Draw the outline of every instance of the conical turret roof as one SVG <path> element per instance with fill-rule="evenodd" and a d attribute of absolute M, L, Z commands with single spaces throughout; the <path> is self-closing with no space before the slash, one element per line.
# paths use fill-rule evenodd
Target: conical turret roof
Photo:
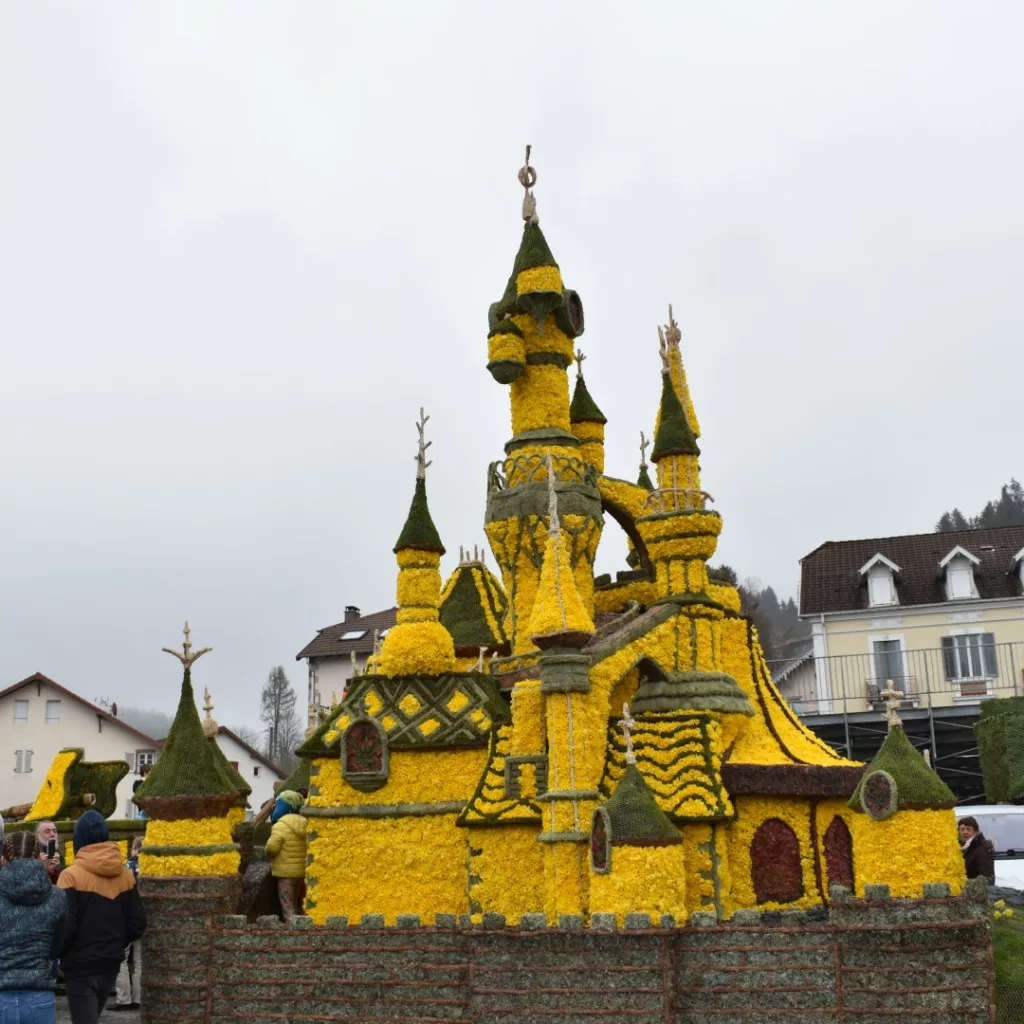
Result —
<path fill-rule="evenodd" d="M 682 406 L 673 386 L 668 372 L 663 372 L 662 377 L 662 392 L 660 408 L 660 418 L 651 457 L 655 462 L 669 455 L 700 455 L 700 450 L 688 423 Z"/>
<path fill-rule="evenodd" d="M 604 806 L 609 819 L 612 845 L 629 845 L 652 846 L 676 844 L 682 842 L 682 836 L 658 805 L 641 773 L 635 764 L 629 763 L 610 798 Z"/>
<path fill-rule="evenodd" d="M 427 499 L 424 476 L 417 476 L 414 494 L 406 521 L 393 550 L 396 553 L 404 549 L 411 549 L 435 552 L 443 555 L 445 550 L 430 514 Z"/>
<path fill-rule="evenodd" d="M 204 733 L 195 701 L 192 685 L 190 667 L 185 667 L 179 703 L 175 717 L 159 758 L 136 793 L 136 802 L 155 797 L 199 797 L 237 794 L 237 786 L 220 765 Z"/>
<path fill-rule="evenodd" d="M 642 487 L 650 491 L 654 491 L 654 485 L 648 471 L 648 464 L 645 462 L 641 464 L 637 482 L 638 486 Z"/>
<path fill-rule="evenodd" d="M 501 646 L 507 642 L 502 626 L 507 606 L 507 600 L 499 582 L 480 561 L 460 563 L 445 585 L 439 610 L 440 623 L 449 631 L 456 647 L 490 647 Z"/>
<path fill-rule="evenodd" d="M 607 419 L 595 402 L 586 385 L 583 377 L 580 373 L 577 378 L 570 408 L 570 423 L 590 422 L 603 424 L 607 423 Z"/>
<path fill-rule="evenodd" d="M 878 752 L 866 768 L 848 805 L 857 810 L 867 810 L 863 803 L 865 782 L 877 771 L 887 772 L 897 786 L 897 810 L 942 809 L 954 807 L 956 801 L 952 792 L 925 760 L 923 756 L 910 742 L 901 725 L 893 725 Z"/>

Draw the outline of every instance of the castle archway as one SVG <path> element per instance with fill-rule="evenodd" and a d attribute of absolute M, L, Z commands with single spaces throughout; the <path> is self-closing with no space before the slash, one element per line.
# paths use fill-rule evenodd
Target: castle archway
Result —
<path fill-rule="evenodd" d="M 763 822 L 756 831 L 750 849 L 752 881 L 758 904 L 770 902 L 785 903 L 795 901 L 804 895 L 804 889 L 799 840 L 791 827 L 780 819 L 772 818 Z"/>

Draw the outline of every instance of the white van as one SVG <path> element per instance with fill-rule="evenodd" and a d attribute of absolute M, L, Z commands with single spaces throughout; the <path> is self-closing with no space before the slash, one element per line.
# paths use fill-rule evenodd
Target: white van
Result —
<path fill-rule="evenodd" d="M 1024 890 L 1024 806 L 1000 804 L 996 805 L 964 805 L 953 808 L 957 819 L 969 816 L 976 818 L 981 832 L 995 845 L 995 885 Z"/>

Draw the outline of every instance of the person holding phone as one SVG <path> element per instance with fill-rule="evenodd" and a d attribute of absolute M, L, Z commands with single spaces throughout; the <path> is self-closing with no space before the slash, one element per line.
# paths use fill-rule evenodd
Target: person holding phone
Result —
<path fill-rule="evenodd" d="M 32 832 L 15 832 L 7 835 L 0 846 L 0 1011 L 0 1019 L 11 1024 L 56 1024 L 55 973 L 53 966 L 65 938 L 68 921 L 67 897 L 62 890 L 52 885 L 39 855 L 38 841 Z"/>
<path fill-rule="evenodd" d="M 44 863 L 52 883 L 56 884 L 62 870 L 57 827 L 53 822 L 46 820 L 39 823 L 36 827 L 35 833 L 40 849 L 39 859 Z"/>

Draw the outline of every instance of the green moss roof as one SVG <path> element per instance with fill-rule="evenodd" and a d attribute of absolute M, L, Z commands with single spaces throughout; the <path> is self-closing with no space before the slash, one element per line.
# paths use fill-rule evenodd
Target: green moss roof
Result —
<path fill-rule="evenodd" d="M 539 225 L 525 222 L 521 244 L 516 256 L 513 271 L 513 278 L 524 270 L 544 266 L 558 267 Z"/>
<path fill-rule="evenodd" d="M 431 517 L 428 505 L 424 478 L 417 477 L 414 494 L 406 521 L 393 550 L 397 552 L 404 549 L 412 549 L 436 552 L 444 555 L 445 550 Z"/>
<path fill-rule="evenodd" d="M 857 810 L 862 810 L 861 793 L 864 782 L 875 770 L 884 770 L 894 779 L 897 789 L 897 809 L 936 809 L 954 807 L 955 799 L 953 793 L 925 761 L 921 753 L 914 748 L 900 724 L 892 727 L 877 754 L 866 768 L 848 805 Z"/>
<path fill-rule="evenodd" d="M 288 777 L 280 785 L 278 792 L 283 792 L 288 790 L 297 791 L 304 788 L 308 790 L 310 783 L 310 773 L 311 763 L 308 758 L 302 757 Z M 325 726 L 329 728 L 329 722 L 324 722 Z"/>
<path fill-rule="evenodd" d="M 660 411 L 660 419 L 651 458 L 656 462 L 669 455 L 699 455 L 700 451 L 668 373 L 663 373 L 662 378 L 663 382 Z"/>
<path fill-rule="evenodd" d="M 224 794 L 236 792 L 236 785 L 220 766 L 203 731 L 192 688 L 190 669 L 185 668 L 178 708 L 162 752 L 137 792 L 138 797 L 194 796 Z"/>
<path fill-rule="evenodd" d="M 451 633 L 455 646 L 494 646 L 507 642 L 501 629 L 506 611 L 506 602 L 500 586 L 483 565 L 472 566 L 461 565 L 455 570 L 456 580 L 439 610 L 440 622 Z M 492 619 L 497 624 L 498 634 L 491 628 L 477 584 L 473 577 L 481 573 L 484 593 Z"/>
<path fill-rule="evenodd" d="M 648 471 L 648 467 L 646 463 L 641 464 L 637 482 L 638 486 L 642 487 L 650 491 L 654 491 L 654 485 Z"/>
<path fill-rule="evenodd" d="M 584 378 L 578 375 L 570 408 L 570 423 L 592 422 L 603 424 L 607 423 L 607 419 L 601 411 L 587 389 Z"/>
<path fill-rule="evenodd" d="M 611 824 L 611 837 L 613 845 L 650 845 L 676 843 L 681 842 L 681 835 L 658 805 L 642 775 L 634 764 L 627 764 L 625 771 L 611 797 L 604 806 Z"/>

